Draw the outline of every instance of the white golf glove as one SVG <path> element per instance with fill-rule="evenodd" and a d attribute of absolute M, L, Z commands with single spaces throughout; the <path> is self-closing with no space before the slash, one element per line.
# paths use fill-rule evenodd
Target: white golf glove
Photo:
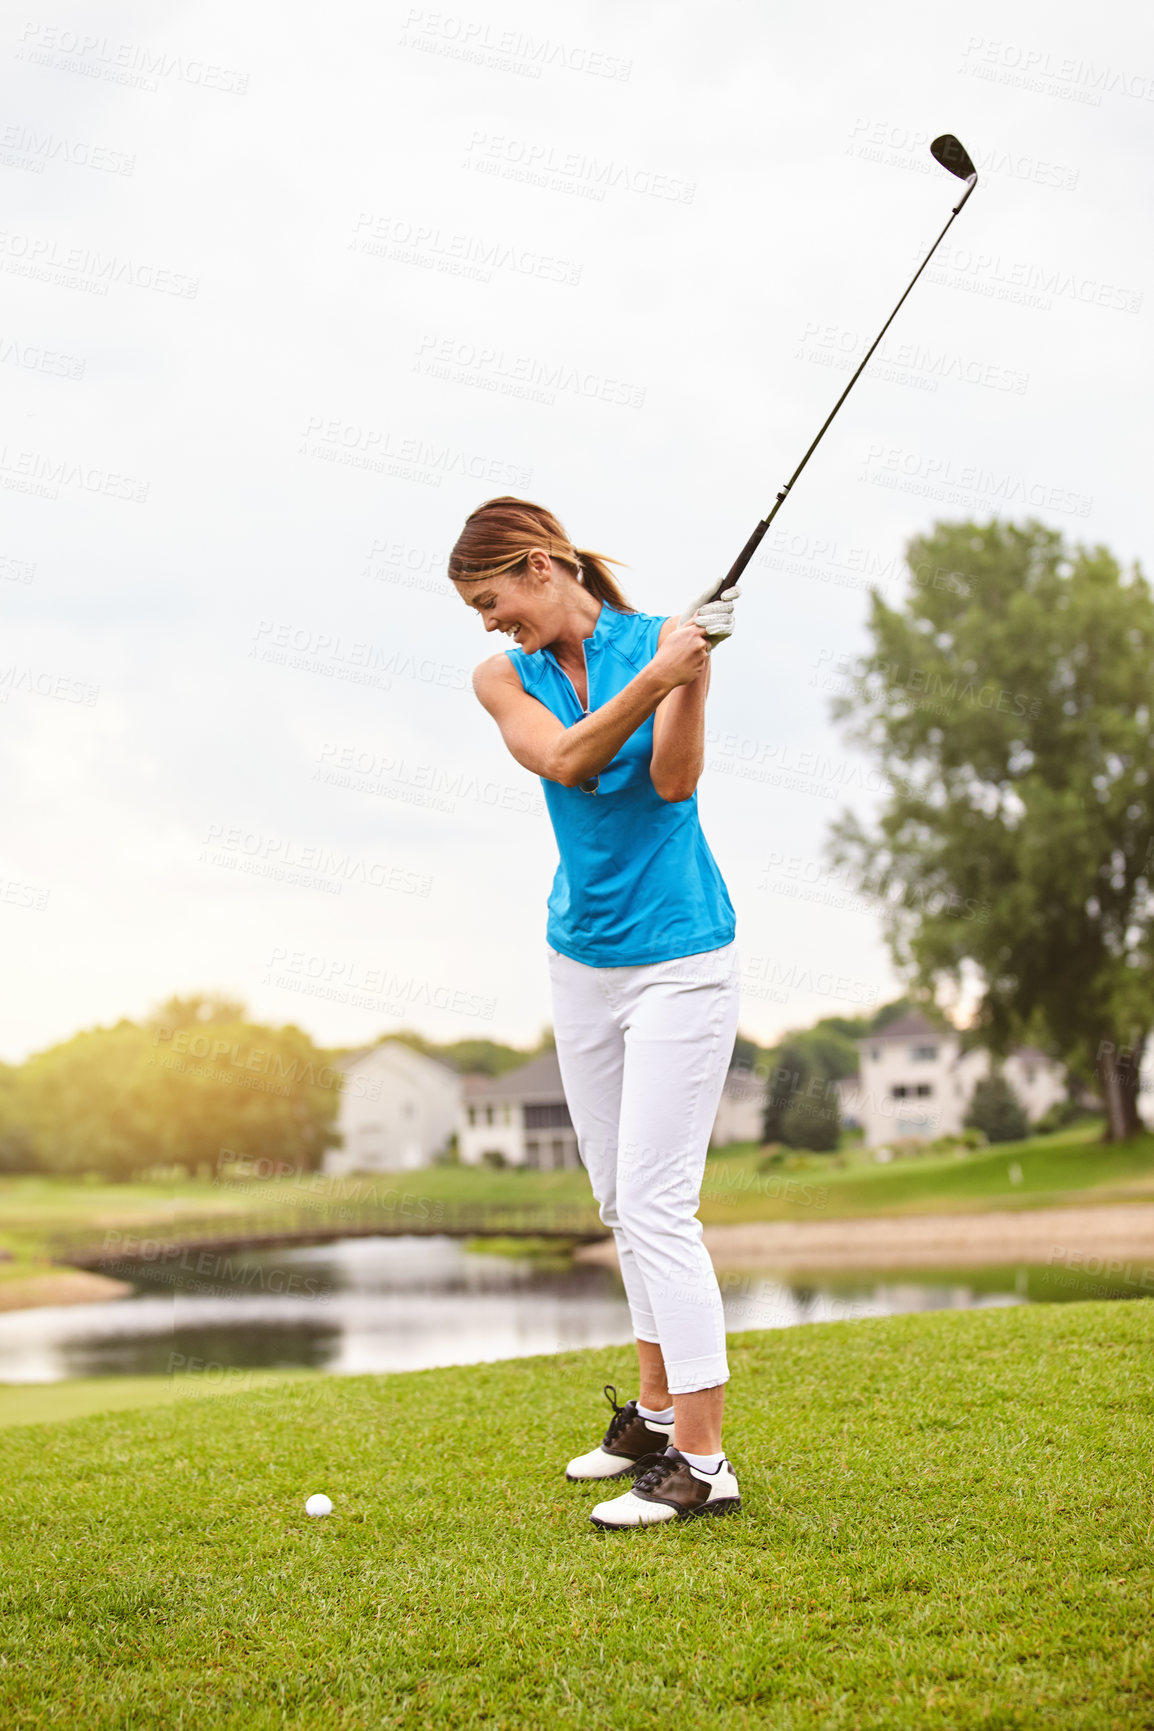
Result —
<path fill-rule="evenodd" d="M 734 604 L 741 592 L 740 587 L 736 585 L 723 591 L 719 599 L 711 600 L 712 590 L 706 592 L 681 615 L 679 624 L 696 622 L 706 635 L 711 649 L 731 635 L 734 628 Z"/>

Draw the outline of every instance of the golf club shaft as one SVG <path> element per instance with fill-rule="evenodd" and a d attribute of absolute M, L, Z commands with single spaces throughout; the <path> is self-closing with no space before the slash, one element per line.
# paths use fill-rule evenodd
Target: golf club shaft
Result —
<path fill-rule="evenodd" d="M 977 176 L 973 176 L 968 181 L 965 192 L 869 349 L 858 366 L 792 475 L 779 491 L 770 512 L 760 521 L 728 573 L 712 594 L 711 599 L 716 600 L 723 591 L 736 583 L 755 553 L 765 533 L 830 425 L 886 333 L 901 307 L 925 269 L 976 185 Z"/>

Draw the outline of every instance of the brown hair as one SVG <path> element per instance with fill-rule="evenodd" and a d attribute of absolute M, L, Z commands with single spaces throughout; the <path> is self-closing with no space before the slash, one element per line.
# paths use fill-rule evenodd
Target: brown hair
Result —
<path fill-rule="evenodd" d="M 449 557 L 448 574 L 454 582 L 473 582 L 493 578 L 521 568 L 531 548 L 542 547 L 559 563 L 571 571 L 593 597 L 620 613 L 635 613 L 607 566 L 622 562 L 573 546 L 558 519 L 544 507 L 510 496 L 502 496 L 486 502 L 471 513 Z"/>

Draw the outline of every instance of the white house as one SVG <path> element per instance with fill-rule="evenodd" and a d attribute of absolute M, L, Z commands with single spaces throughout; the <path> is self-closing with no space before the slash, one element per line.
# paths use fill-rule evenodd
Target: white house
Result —
<path fill-rule="evenodd" d="M 556 1052 L 551 1052 L 497 1078 L 479 1075 L 465 1077 L 459 1131 L 459 1149 L 463 1163 L 481 1163 L 487 1154 L 502 1156 L 506 1164 L 543 1169 L 575 1168 L 580 1164 L 575 1131 L 568 1111 Z M 736 1141 L 760 1141 L 766 1093 L 766 1079 L 736 1068 L 729 1070 L 711 1138 L 712 1146 L 723 1146 Z"/>
<path fill-rule="evenodd" d="M 501 1156 L 506 1164 L 544 1169 L 570 1168 L 579 1166 L 576 1139 L 565 1098 L 556 1052 L 548 1053 L 499 1077 L 472 1074 L 464 1079 L 458 1135 L 461 1162 L 479 1165 L 487 1155 Z"/>
<path fill-rule="evenodd" d="M 862 1125 L 866 1146 L 874 1146 L 896 1138 L 931 1138 L 960 1132 L 977 1082 L 989 1074 L 992 1060 L 986 1048 L 975 1048 L 963 1053 L 959 1032 L 937 1028 L 919 1013 L 911 1013 L 859 1042 L 860 1076 L 840 1089 L 843 1115 Z M 1002 1070 L 1032 1123 L 1042 1116 L 1050 1106 L 1066 1097 L 1066 1069 L 1035 1048 L 1021 1047 L 1009 1053 Z"/>
<path fill-rule="evenodd" d="M 350 1055 L 341 1067 L 345 1075 L 336 1127 L 344 1137 L 343 1146 L 327 1151 L 322 1168 L 332 1175 L 371 1171 L 398 1171 L 426 1166 L 446 1147 L 458 1123 L 463 1079 L 455 1070 L 414 1050 L 401 1041 L 390 1040 Z"/>
<path fill-rule="evenodd" d="M 767 1101 L 767 1078 L 735 1065 L 728 1070 L 711 1137 L 711 1146 L 718 1148 L 741 1142 L 761 1142 L 765 1109 Z"/>

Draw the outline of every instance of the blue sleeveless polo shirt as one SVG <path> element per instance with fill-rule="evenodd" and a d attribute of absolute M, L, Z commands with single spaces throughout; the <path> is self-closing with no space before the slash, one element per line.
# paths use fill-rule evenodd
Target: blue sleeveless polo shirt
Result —
<path fill-rule="evenodd" d="M 696 792 L 683 802 L 667 802 L 658 795 L 650 776 L 654 722 L 650 716 L 628 739 L 600 775 L 596 793 L 540 778 L 560 857 L 548 904 L 547 942 L 559 952 L 587 965 L 606 967 L 654 963 L 715 949 L 734 940 L 735 915 L 725 884 L 700 827 Z M 590 710 L 601 707 L 630 683 L 655 654 L 664 616 L 619 613 L 603 603 L 593 635 L 584 642 Z M 506 651 L 526 690 L 568 727 L 582 719 L 584 712 L 571 682 L 548 647 L 529 654 L 516 646 Z"/>

